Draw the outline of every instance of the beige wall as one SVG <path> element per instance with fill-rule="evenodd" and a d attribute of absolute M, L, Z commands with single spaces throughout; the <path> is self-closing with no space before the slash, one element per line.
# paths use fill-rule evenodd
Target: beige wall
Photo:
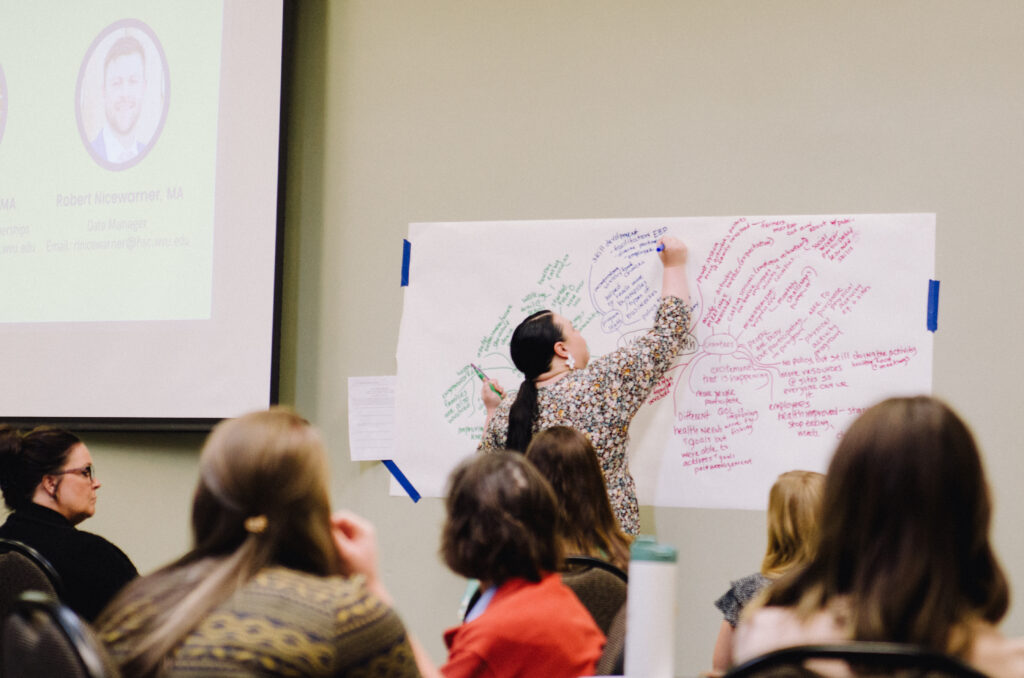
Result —
<path fill-rule="evenodd" d="M 441 659 L 440 631 L 452 623 L 463 582 L 446 572 L 436 555 L 441 503 L 388 497 L 386 471 L 378 464 L 347 461 L 346 381 L 349 376 L 392 374 L 402 298 L 398 283 L 402 240 L 410 221 L 500 219 L 935 211 L 938 219 L 936 275 L 943 283 L 935 350 L 935 392 L 951 401 L 972 424 L 984 449 L 996 499 L 996 541 L 1014 584 L 1024 582 L 1024 549 L 1015 524 L 1024 511 L 1024 464 L 1016 434 L 1024 366 L 1000 337 L 1017 336 L 1024 205 L 1024 4 L 1016 0 L 852 0 L 825 3 L 814 0 L 637 0 L 473 0 L 302 0 L 289 159 L 282 396 L 323 428 L 332 452 L 334 501 L 371 517 L 379 527 L 383 569 L 406 622 Z M 89 437 L 104 483 L 100 514 L 86 525 L 120 544 L 146 571 L 187 547 L 187 521 L 198 436 L 104 436 Z M 763 513 L 644 508 L 643 528 L 680 547 L 677 671 L 688 676 L 708 667 L 719 618 L 711 603 L 730 580 L 755 570 L 763 548 Z M 1024 635 L 1024 619 L 1014 606 L 1006 628 Z"/>

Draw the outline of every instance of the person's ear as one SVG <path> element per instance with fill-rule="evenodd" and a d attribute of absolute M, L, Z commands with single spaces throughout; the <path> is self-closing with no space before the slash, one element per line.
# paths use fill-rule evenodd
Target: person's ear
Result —
<path fill-rule="evenodd" d="M 55 495 L 57 483 L 57 477 L 50 475 L 45 475 L 42 480 L 43 489 L 49 496 L 54 497 Z"/>
<path fill-rule="evenodd" d="M 569 356 L 569 352 L 565 342 L 560 341 L 555 343 L 553 349 L 556 356 L 560 358 L 565 359 Z"/>

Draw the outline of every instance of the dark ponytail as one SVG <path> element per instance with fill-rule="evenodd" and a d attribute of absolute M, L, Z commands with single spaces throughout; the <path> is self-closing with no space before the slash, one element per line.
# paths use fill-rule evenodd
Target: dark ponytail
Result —
<path fill-rule="evenodd" d="M 565 339 L 561 330 L 554 322 L 552 312 L 548 310 L 541 310 L 529 316 L 519 324 L 513 333 L 510 348 L 511 357 L 516 367 L 524 374 L 525 378 L 510 409 L 506 445 L 507 449 L 525 452 L 533 433 L 533 425 L 538 415 L 538 391 L 534 380 L 549 370 L 554 353 L 554 344 Z"/>
<path fill-rule="evenodd" d="M 530 379 L 524 379 L 518 391 L 515 400 L 509 411 L 506 449 L 522 452 L 526 450 L 532 438 L 533 423 L 538 413 L 538 394 L 536 384 Z"/>
<path fill-rule="evenodd" d="M 80 442 L 78 437 L 66 431 L 49 427 L 38 427 L 26 432 L 19 431 L 7 425 L 0 425 L 0 487 L 6 504 L 12 511 L 31 503 L 35 490 L 45 475 L 57 472 L 66 463 L 71 447 Z"/>

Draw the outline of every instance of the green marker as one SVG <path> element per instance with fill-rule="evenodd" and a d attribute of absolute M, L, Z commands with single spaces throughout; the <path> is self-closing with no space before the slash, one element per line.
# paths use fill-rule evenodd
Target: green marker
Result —
<path fill-rule="evenodd" d="M 482 370 L 474 364 L 470 362 L 470 365 L 477 375 L 481 380 L 486 382 L 488 378 Z M 503 397 L 503 393 L 492 383 L 488 383 L 492 391 L 499 395 L 499 397 Z"/>

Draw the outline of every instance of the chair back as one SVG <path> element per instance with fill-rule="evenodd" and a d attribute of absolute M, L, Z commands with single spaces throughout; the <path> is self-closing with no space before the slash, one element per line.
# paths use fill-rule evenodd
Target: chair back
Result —
<path fill-rule="evenodd" d="M 626 606 L 624 603 L 615 615 L 606 634 L 606 644 L 596 666 L 595 675 L 604 676 L 618 676 L 624 674 L 624 651 L 626 631 Z"/>
<path fill-rule="evenodd" d="M 607 571 L 613 574 L 624 582 L 628 583 L 628 577 L 627 573 L 617 566 L 607 561 L 592 556 L 580 555 L 569 555 L 564 558 L 565 565 L 565 569 L 569 570 L 576 569 L 581 569 L 589 567 L 596 567 Z"/>
<path fill-rule="evenodd" d="M 61 586 L 60 577 L 46 558 L 33 548 L 19 541 L 0 538 L 0 620 L 4 619 L 22 592 L 29 590 L 41 591 L 59 597 Z"/>
<path fill-rule="evenodd" d="M 2 650 L 1 676 L 24 678 L 115 678 L 121 675 L 86 622 L 52 596 L 35 591 L 27 591 L 16 601 L 13 609 L 3 620 L 0 630 L 0 646 Z"/>
<path fill-rule="evenodd" d="M 816 678 L 820 676 L 836 676 L 869 678 L 986 678 L 980 672 L 954 657 L 919 646 L 897 643 L 852 641 L 843 643 L 799 646 L 780 649 L 752 659 L 731 669 L 724 678 Z"/>
<path fill-rule="evenodd" d="M 590 613 L 599 628 L 607 636 L 615 616 L 623 606 L 626 600 L 627 586 L 624 573 L 613 565 L 593 558 L 574 556 L 566 559 L 567 563 L 577 566 L 561 572 L 562 581 L 573 591 Z"/>

